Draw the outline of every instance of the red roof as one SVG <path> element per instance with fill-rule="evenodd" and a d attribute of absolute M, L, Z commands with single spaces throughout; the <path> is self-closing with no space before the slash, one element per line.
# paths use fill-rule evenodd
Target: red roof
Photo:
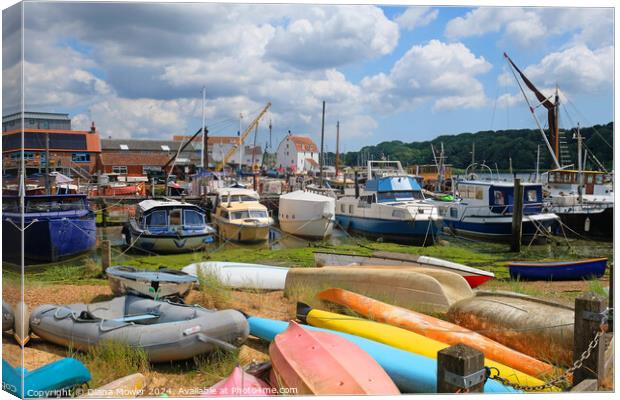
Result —
<path fill-rule="evenodd" d="M 294 143 L 297 151 L 300 152 L 317 152 L 318 148 L 311 138 L 307 136 L 297 135 L 288 135 L 287 139 Z"/>

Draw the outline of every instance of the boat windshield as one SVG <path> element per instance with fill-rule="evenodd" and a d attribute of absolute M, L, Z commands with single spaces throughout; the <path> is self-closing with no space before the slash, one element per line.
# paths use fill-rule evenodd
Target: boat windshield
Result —
<path fill-rule="evenodd" d="M 18 199 L 16 198 L 3 198 L 2 207 L 2 211 L 7 212 L 19 212 L 19 206 Z"/>
<path fill-rule="evenodd" d="M 26 213 L 33 213 L 56 212 L 66 211 L 83 210 L 86 208 L 82 198 L 78 197 L 73 197 L 51 198 L 44 197 L 42 198 L 31 198 L 27 199 L 25 210 Z"/>
<path fill-rule="evenodd" d="M 150 227 L 157 227 L 166 226 L 167 223 L 166 212 L 165 210 L 158 210 L 160 211 L 156 211 L 152 212 L 146 216 L 146 225 Z"/>
<path fill-rule="evenodd" d="M 231 219 L 233 220 L 237 219 L 258 218 L 268 218 L 267 211 L 261 210 L 244 210 L 242 211 L 235 211 L 231 212 Z"/>
<path fill-rule="evenodd" d="M 184 225 L 191 226 L 200 226 L 204 225 L 204 216 L 200 213 L 196 211 L 192 210 L 184 210 L 183 216 L 184 220 Z"/>
<path fill-rule="evenodd" d="M 387 192 L 377 192 L 377 202 L 392 202 L 397 201 L 418 200 L 422 200 L 424 195 L 419 191 L 391 191 Z"/>
<path fill-rule="evenodd" d="M 259 201 L 256 198 L 249 195 L 231 195 L 225 197 L 225 202 L 242 202 L 255 201 Z"/>

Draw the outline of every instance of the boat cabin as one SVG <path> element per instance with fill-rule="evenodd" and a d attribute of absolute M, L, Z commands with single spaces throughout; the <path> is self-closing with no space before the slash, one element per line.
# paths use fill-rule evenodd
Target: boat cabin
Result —
<path fill-rule="evenodd" d="M 249 189 L 241 188 L 222 188 L 218 189 L 215 207 L 217 207 L 223 203 L 232 203 L 255 202 L 259 202 L 260 197 L 257 192 Z"/>
<path fill-rule="evenodd" d="M 578 193 L 579 179 L 579 171 L 575 170 L 552 170 L 548 172 L 548 177 L 547 182 L 550 187 L 556 190 L 560 190 L 566 194 L 574 194 Z M 603 172 L 597 171 L 582 171 L 583 175 L 584 194 L 589 195 L 600 195 L 609 194 L 609 190 L 605 186 L 612 183 L 609 175 Z"/>
<path fill-rule="evenodd" d="M 69 194 L 67 195 L 40 195 L 26 196 L 24 199 L 24 212 L 27 214 L 34 214 L 55 213 L 73 211 L 80 211 L 89 209 L 87 197 L 85 194 Z M 2 211 L 8 213 L 20 213 L 19 200 L 19 196 L 3 196 Z"/>
<path fill-rule="evenodd" d="M 514 186 L 513 182 L 498 182 L 476 181 L 465 180 L 456 183 L 456 194 L 460 199 L 460 205 L 467 206 L 471 208 L 478 208 L 479 214 L 500 214 L 504 215 L 512 213 L 512 207 L 514 203 Z M 541 212 L 543 198 L 542 185 L 538 183 L 522 183 L 523 189 L 524 214 L 535 214 Z M 450 212 L 456 214 L 456 211 L 451 208 Z"/>
<path fill-rule="evenodd" d="M 205 212 L 197 206 L 192 204 L 173 201 L 144 200 L 138 204 L 135 218 L 138 225 L 144 229 L 157 230 L 181 227 L 184 229 L 204 229 L 206 224 L 205 219 Z"/>
<path fill-rule="evenodd" d="M 425 200 L 418 181 L 414 177 L 408 176 L 390 176 L 381 178 L 369 180 L 366 185 L 365 189 L 360 197 L 360 202 L 374 203 L 386 203 L 401 202 L 419 200 Z"/>

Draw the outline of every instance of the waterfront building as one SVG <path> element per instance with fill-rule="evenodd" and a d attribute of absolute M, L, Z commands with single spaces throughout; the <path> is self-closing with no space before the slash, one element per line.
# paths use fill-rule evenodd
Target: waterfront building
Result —
<path fill-rule="evenodd" d="M 290 133 L 280 142 L 276 152 L 276 168 L 288 170 L 294 173 L 311 172 L 315 172 L 319 171 L 319 152 L 317 146 L 309 136 L 301 135 L 294 135 Z"/>

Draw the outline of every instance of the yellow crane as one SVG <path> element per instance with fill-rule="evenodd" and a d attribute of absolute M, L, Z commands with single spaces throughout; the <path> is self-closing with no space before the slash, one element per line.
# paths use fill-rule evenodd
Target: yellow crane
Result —
<path fill-rule="evenodd" d="M 222 160 L 216 164 L 215 171 L 221 171 L 228 161 L 234 154 L 237 148 L 240 148 L 251 131 L 258 123 L 267 111 L 271 105 L 271 102 L 268 102 L 267 104 L 258 115 L 250 124 L 239 138 L 239 143 L 237 147 L 233 146 L 229 150 L 224 156 Z"/>

